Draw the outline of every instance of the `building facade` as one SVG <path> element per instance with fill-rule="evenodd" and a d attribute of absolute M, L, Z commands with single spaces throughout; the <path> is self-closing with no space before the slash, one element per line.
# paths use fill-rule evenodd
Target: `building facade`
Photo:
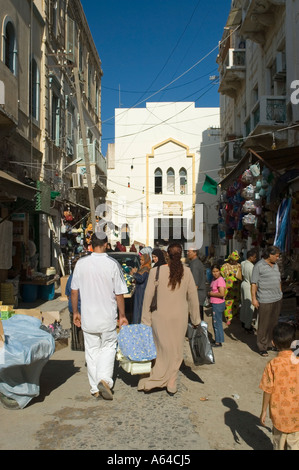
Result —
<path fill-rule="evenodd" d="M 210 127 L 218 127 L 219 117 L 217 108 L 196 108 L 193 102 L 147 103 L 145 108 L 133 109 L 117 109 L 115 113 L 115 143 L 108 146 L 107 160 L 109 185 L 107 197 L 107 215 L 113 224 L 113 230 L 109 230 L 112 244 L 119 240 L 128 245 L 167 246 L 170 241 L 177 240 L 184 243 L 194 241 L 194 233 L 202 232 L 202 216 L 204 196 L 197 198 L 197 186 L 201 159 L 204 160 L 205 150 L 201 145 L 203 132 Z M 213 150 L 215 168 L 219 161 L 219 143 L 215 143 Z M 203 249 L 203 240 L 201 239 L 199 248 Z"/>
<path fill-rule="evenodd" d="M 234 248 L 248 248 L 253 244 L 260 247 L 274 242 L 276 226 L 275 218 L 281 202 L 281 196 L 289 193 L 279 178 L 291 171 L 296 178 L 299 156 L 298 78 L 299 68 L 299 61 L 297 50 L 299 1 L 295 0 L 233 0 L 231 8 L 220 44 L 218 57 L 221 127 L 221 175 L 222 201 L 220 222 L 224 249 L 230 251 Z M 251 163 L 257 163 L 260 168 L 260 175 L 251 179 L 254 190 L 251 217 L 246 217 L 253 222 L 249 224 L 241 222 L 244 215 L 244 181 L 243 172 L 248 171 Z M 273 201 L 275 192 L 277 205 Z M 279 186 L 284 192 L 280 195 Z M 270 174 L 267 180 L 265 173 Z"/>
<path fill-rule="evenodd" d="M 79 117 L 81 108 L 83 113 L 84 129 L 87 139 L 93 193 L 96 203 L 105 198 L 107 173 L 105 160 L 101 153 L 101 83 L 102 71 L 101 62 L 90 32 L 80 0 L 69 2 L 57 0 L 0 0 L 0 23 L 1 27 L 0 50 L 0 180 L 1 184 L 0 203 L 2 221 L 1 246 L 11 245 L 5 261 L 0 268 L 1 281 L 27 272 L 32 252 L 29 246 L 35 245 L 35 270 L 39 271 L 54 266 L 60 275 L 67 271 L 66 259 L 73 251 L 72 243 L 77 221 L 81 220 L 87 225 L 90 206 L 87 184 L 85 154 L 83 150 L 82 127 Z M 61 228 L 65 226 L 64 214 L 70 212 L 74 215 L 70 224 L 75 227 L 70 233 L 69 248 L 66 252 L 60 244 Z M 75 73 L 79 77 L 79 89 L 76 85 Z"/>

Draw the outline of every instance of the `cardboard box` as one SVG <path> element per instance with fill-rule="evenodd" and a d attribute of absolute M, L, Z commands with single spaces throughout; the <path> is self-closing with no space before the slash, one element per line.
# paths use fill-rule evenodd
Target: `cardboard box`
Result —
<path fill-rule="evenodd" d="M 59 311 L 52 311 L 50 312 L 42 312 L 42 323 L 46 326 L 48 326 L 56 321 L 60 322 L 61 320 Z"/>
<path fill-rule="evenodd" d="M 0 320 L 0 349 L 4 346 L 5 338 L 3 326 L 1 319 Z"/>
<path fill-rule="evenodd" d="M 66 347 L 68 347 L 68 338 L 61 338 L 56 340 L 55 341 L 55 352 L 60 350 Z"/>
<path fill-rule="evenodd" d="M 14 313 L 14 309 L 12 305 L 1 305 L 0 308 L 0 317 L 2 320 L 6 320 L 10 318 Z"/>
<path fill-rule="evenodd" d="M 67 275 L 60 278 L 61 295 L 60 300 L 64 301 L 68 300 L 67 295 L 66 297 L 65 291 L 66 285 L 69 278 L 69 275 Z"/>
<path fill-rule="evenodd" d="M 35 308 L 37 309 L 16 309 L 14 310 L 15 314 L 18 314 L 32 316 L 36 318 L 37 318 L 42 321 L 42 314 L 40 310 L 41 309 Z"/>

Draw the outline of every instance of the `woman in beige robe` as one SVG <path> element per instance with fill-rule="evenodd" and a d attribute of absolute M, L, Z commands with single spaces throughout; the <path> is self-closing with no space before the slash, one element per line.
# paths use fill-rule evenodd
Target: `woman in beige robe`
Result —
<path fill-rule="evenodd" d="M 166 388 L 168 393 L 172 395 L 177 392 L 177 377 L 183 358 L 183 348 L 188 322 L 188 313 L 193 325 L 197 326 L 201 323 L 197 289 L 190 268 L 183 266 L 181 261 L 182 251 L 181 245 L 173 242 L 168 249 L 169 260 L 167 265 L 160 266 L 157 294 L 157 310 L 151 312 L 150 307 L 155 290 L 155 277 L 157 268 L 151 269 L 149 276 L 144 298 L 141 323 L 152 326 L 153 334 L 157 352 L 157 356 L 149 376 L 139 380 L 138 390 L 148 391 L 155 388 Z"/>

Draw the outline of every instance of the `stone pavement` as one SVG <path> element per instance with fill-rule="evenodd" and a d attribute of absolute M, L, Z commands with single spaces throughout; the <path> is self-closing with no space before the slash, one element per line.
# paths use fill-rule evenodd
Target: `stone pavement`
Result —
<path fill-rule="evenodd" d="M 115 374 L 114 399 L 110 401 L 90 397 L 85 363 L 84 352 L 71 350 L 70 345 L 55 352 L 43 369 L 40 379 L 40 395 L 32 400 L 23 410 L 8 410 L 0 407 L 0 449 L 24 450 L 105 450 L 111 452 L 140 450 L 160 451 L 231 450 L 271 449 L 271 435 L 269 429 L 260 429 L 258 421 L 262 397 L 258 384 L 266 361 L 254 352 L 254 337 L 243 336 L 237 325 L 226 332 L 224 347 L 215 349 L 215 364 L 195 367 L 192 362 L 189 345 L 185 342 L 184 363 L 179 374 L 179 392 L 172 398 L 164 390 L 146 394 L 137 391 L 138 376 L 132 376 L 119 367 L 116 361 Z M 53 301 L 40 303 L 39 308 L 43 311 L 60 310 L 63 328 L 70 328 L 67 302 L 56 297 Z"/>

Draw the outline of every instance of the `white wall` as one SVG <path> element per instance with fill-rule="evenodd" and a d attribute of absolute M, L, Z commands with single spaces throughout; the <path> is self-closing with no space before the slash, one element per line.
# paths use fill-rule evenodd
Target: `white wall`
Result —
<path fill-rule="evenodd" d="M 183 218 L 192 219 L 192 208 L 195 202 L 195 192 L 201 155 L 199 152 L 202 140 L 202 134 L 208 127 L 219 127 L 219 108 L 196 108 L 194 102 L 176 102 L 174 103 L 147 103 L 145 108 L 131 109 L 120 108 L 115 110 L 115 159 L 114 168 L 108 168 L 108 190 L 107 199 L 112 205 L 111 215 L 113 223 L 119 226 L 123 223 L 129 223 L 131 231 L 131 241 L 135 241 L 153 246 L 154 242 L 154 218 L 169 218 L 163 211 L 163 202 L 174 202 L 183 203 Z M 159 167 L 163 173 L 163 195 L 155 194 L 154 185 L 154 170 Z M 166 171 L 170 166 L 175 170 L 175 194 L 167 193 L 166 180 Z M 179 171 L 183 166 L 187 171 L 187 189 L 186 194 L 180 194 Z M 113 245 L 118 239 L 111 232 L 110 238 Z"/>

